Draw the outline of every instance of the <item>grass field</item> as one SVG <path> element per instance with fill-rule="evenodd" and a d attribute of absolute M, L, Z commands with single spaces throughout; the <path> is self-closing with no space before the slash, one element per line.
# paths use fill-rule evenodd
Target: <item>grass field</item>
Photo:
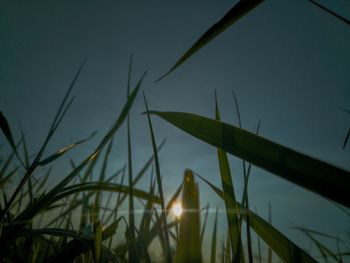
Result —
<path fill-rule="evenodd" d="M 295 243 L 273 226 L 271 216 L 267 221 L 250 207 L 248 185 L 252 166 L 260 167 L 274 175 L 293 183 L 331 201 L 349 217 L 350 175 L 348 171 L 281 145 L 259 135 L 259 124 L 255 133 L 242 129 L 238 104 L 234 95 L 234 101 L 239 122 L 237 127 L 220 121 L 219 101 L 215 98 L 215 118 L 212 119 L 191 113 L 155 111 L 147 103 L 146 93 L 140 94 L 146 73 L 139 78 L 135 87 L 131 87 L 132 64 L 130 60 L 126 101 L 111 127 L 92 151 L 79 162 L 69 160 L 70 170 L 58 183 L 51 187 L 47 183 L 51 175 L 51 167 L 71 150 L 90 140 L 94 135 L 58 149 L 55 153 L 47 153 L 47 148 L 73 101 L 72 91 L 84 67 L 85 60 L 79 68 L 59 107 L 56 115 L 39 151 L 34 153 L 30 151 L 26 137 L 14 138 L 10 122 L 0 113 L 0 127 L 6 143 L 2 149 L 0 167 L 0 262 L 251 262 L 345 262 L 350 259 L 349 237 L 325 234 L 322 229 L 314 230 L 303 228 L 295 229 L 306 235 L 315 249 L 311 252 Z M 160 151 L 165 142 L 158 139 L 152 122 L 153 118 L 160 118 L 192 136 L 216 148 L 217 161 L 214 165 L 219 166 L 220 185 L 216 185 L 190 169 L 184 170 L 182 183 L 174 187 L 168 199 L 163 188 L 162 164 L 159 159 Z M 175 64 L 168 72 L 156 81 L 160 81 L 226 29 L 264 1 L 253 0 L 239 2 L 219 21 L 204 34 Z M 144 97 L 144 117 L 148 124 L 147 138 L 153 150 L 140 170 L 135 170 L 133 154 L 131 121 L 129 114 L 137 96 Z M 198 182 L 202 182 L 222 200 L 224 213 L 220 214 L 215 207 L 213 226 L 206 224 L 210 207 L 201 203 L 201 190 Z M 113 142 L 117 139 L 127 141 L 127 158 L 124 165 L 111 174 L 107 168 L 112 159 Z M 228 154 L 242 159 L 244 183 L 241 196 L 237 195 L 237 187 L 233 180 Z M 225 237 L 218 236 L 218 219 L 221 215 L 226 218 L 227 228 Z M 336 250 L 323 243 L 322 238 L 327 238 L 336 244 Z M 139 187 L 139 180 L 146 180 L 149 187 Z M 121 127 L 127 127 L 126 139 L 120 133 Z M 345 148 L 349 137 L 348 132 L 344 142 Z M 204 242 L 211 245 L 204 248 Z"/>

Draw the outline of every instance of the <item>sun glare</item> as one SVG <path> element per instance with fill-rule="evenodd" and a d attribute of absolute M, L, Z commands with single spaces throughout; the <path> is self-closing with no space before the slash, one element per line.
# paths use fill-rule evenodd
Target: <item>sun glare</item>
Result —
<path fill-rule="evenodd" d="M 180 217 L 182 214 L 183 213 L 183 209 L 181 203 L 175 203 L 172 208 L 172 210 L 173 214 L 177 217 Z"/>

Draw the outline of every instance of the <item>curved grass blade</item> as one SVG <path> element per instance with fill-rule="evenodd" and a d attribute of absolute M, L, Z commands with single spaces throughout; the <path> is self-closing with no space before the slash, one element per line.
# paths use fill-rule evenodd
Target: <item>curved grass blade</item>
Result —
<path fill-rule="evenodd" d="M 63 155 L 70 150 L 78 146 L 94 137 L 97 132 L 98 131 L 96 131 L 92 133 L 88 138 L 80 140 L 74 143 L 68 145 L 60 149 L 55 153 L 42 160 L 37 165 L 44 166 L 54 161 Z"/>
<path fill-rule="evenodd" d="M 315 263 L 316 261 L 309 255 L 296 245 L 270 224 L 259 216 L 250 210 L 243 207 L 240 203 L 236 202 L 237 206 L 238 205 L 244 220 L 249 216 L 251 224 L 251 228 L 267 243 L 281 259 L 285 262 Z M 203 177 L 196 173 L 196 175 L 209 185 L 214 192 L 221 198 L 223 199 L 223 192 Z"/>
<path fill-rule="evenodd" d="M 179 237 L 175 254 L 175 263 L 190 262 L 202 262 L 201 248 L 200 239 L 200 216 L 199 193 L 198 184 L 195 183 L 194 176 L 191 170 L 186 170 L 184 176 L 184 182 L 182 196 L 182 200 L 183 212 L 179 221 L 180 221 Z"/>
<path fill-rule="evenodd" d="M 54 254 L 47 259 L 46 262 L 51 262 L 51 263 L 55 262 L 59 263 L 60 262 L 70 262 L 72 261 L 78 256 L 82 253 L 84 253 L 92 249 L 93 247 L 93 241 L 90 237 L 86 237 L 88 238 L 82 239 L 75 238 L 69 242 Z M 119 219 L 115 221 L 102 231 L 102 240 L 104 240 L 108 238 L 114 234 L 118 227 L 119 222 L 120 218 Z"/>
<path fill-rule="evenodd" d="M 29 178 L 30 178 L 37 167 L 40 160 L 48 143 L 52 137 L 62 120 L 69 108 L 74 99 L 74 97 L 67 103 L 70 94 L 79 76 L 84 65 L 86 60 L 85 59 L 80 66 L 71 83 L 69 88 L 66 93 L 61 103 L 47 135 L 38 153 L 29 167 L 26 171 L 25 175 L 23 177 L 20 181 L 13 193 L 7 205 L 0 215 L 0 219 L 2 219 L 3 215 L 7 213 L 13 202 L 21 191 L 21 190 Z M 16 149 L 13 150 L 17 153 Z M 20 162 L 22 162 L 19 157 Z"/>
<path fill-rule="evenodd" d="M 90 161 L 96 159 L 103 148 L 115 134 L 124 121 L 126 117 L 128 112 L 134 101 L 140 87 L 145 74 L 143 75 L 130 95 L 119 116 L 112 127 L 102 140 L 93 153 L 90 155 L 83 161 L 70 173 L 52 189 L 51 188 L 50 192 L 44 195 L 39 198 L 29 206 L 20 214 L 15 218 L 13 223 L 2 236 L 0 240 L 0 247 L 2 244 L 5 248 L 5 245 L 10 243 L 9 241 L 16 235 L 14 234 L 21 230 L 28 220 L 32 219 L 39 211 L 49 206 L 54 202 L 56 197 L 68 183 L 70 183 Z M 34 169 L 42 153 L 39 153 L 37 157 L 32 164 Z M 10 203 L 4 208 L 8 208 L 1 212 L 5 214 L 10 206 Z M 30 171 L 25 174 L 30 176 L 32 171 Z M 5 251 L 7 249 L 3 249 L 0 253 Z M 25 183 L 25 179 L 22 179 L 23 183 Z M 20 189 L 18 185 L 17 190 Z M 13 194 L 13 200 L 15 195 Z"/>
<path fill-rule="evenodd" d="M 246 15 L 258 5 L 265 0 L 240 0 L 237 4 L 232 7 L 229 12 L 225 14 L 222 18 L 205 32 L 182 56 L 169 71 L 157 80 L 155 81 L 157 82 L 164 78 L 183 63 L 190 57 L 195 53 L 228 28 L 233 24 Z"/>
<path fill-rule="evenodd" d="M 75 185 L 66 187 L 61 190 L 52 200 L 52 202 L 55 202 L 65 197 L 79 192 L 88 191 L 110 191 L 128 193 L 129 195 L 129 190 L 128 186 L 118 184 L 114 183 L 96 182 L 89 182 L 87 183 L 77 184 Z M 156 196 L 152 197 L 149 193 L 139 189 L 133 188 L 134 196 L 143 199 L 147 200 L 152 199 L 155 203 L 159 204 L 160 202 L 160 197 Z"/>
<path fill-rule="evenodd" d="M 312 191 L 346 206 L 350 208 L 350 198 L 347 197 L 350 190 L 350 172 L 293 150 L 262 137 L 247 131 L 228 124 L 193 114 L 177 112 L 167 112 L 151 111 L 150 113 L 158 116 L 197 138 L 251 163 L 272 173 Z"/>

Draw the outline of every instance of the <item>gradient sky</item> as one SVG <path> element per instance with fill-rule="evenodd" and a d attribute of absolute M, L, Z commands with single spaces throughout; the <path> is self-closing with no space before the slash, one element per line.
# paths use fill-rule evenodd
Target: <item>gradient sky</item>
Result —
<path fill-rule="evenodd" d="M 18 137 L 20 122 L 25 132 L 32 152 L 38 150 L 63 95 L 83 59 L 87 56 L 87 62 L 73 93 L 78 96 L 49 147 L 48 154 L 69 143 L 86 137 L 98 129 L 98 135 L 88 143 L 68 155 L 80 160 L 92 149 L 114 121 L 125 101 L 128 64 L 130 53 L 134 58 L 132 84 L 136 83 L 143 71 L 149 70 L 142 88 L 145 92 L 151 109 L 189 112 L 214 117 L 214 92 L 216 88 L 223 121 L 237 125 L 232 90 L 238 95 L 243 127 L 253 132 L 261 119 L 261 135 L 294 149 L 345 168 L 349 170 L 349 148 L 342 150 L 343 141 L 350 124 L 349 116 L 338 107 L 350 108 L 350 26 L 305 0 L 284 1 L 278 0 L 266 1 L 204 48 L 178 69 L 156 85 L 153 81 L 166 72 L 185 50 L 207 29 L 228 11 L 236 1 L 116 1 L 1 1 L 0 5 L 0 107 Z M 300 225 L 335 235 L 349 233 L 350 225 L 348 218 L 327 200 L 254 167 L 249 187 L 251 208 L 257 207 L 259 214 L 266 218 L 270 201 L 274 225 L 298 244 L 305 247 L 308 243 L 299 232 L 289 227 Z M 193 138 L 154 116 L 153 121 L 158 142 L 165 137 L 169 139 L 160 154 L 161 168 L 164 178 L 164 186 L 169 196 L 181 180 L 184 169 L 191 168 L 219 186 L 218 167 L 215 149 Z M 134 166 L 136 171 L 152 152 L 145 116 L 139 114 L 144 111 L 142 96 L 138 96 L 131 113 Z M 125 128 L 116 139 L 111 172 L 121 167 L 126 160 L 126 145 Z M 343 16 L 350 18 L 350 2 L 343 0 L 319 1 Z M 237 195 L 242 196 L 242 169 L 240 161 L 232 157 L 231 164 Z M 209 202 L 212 208 L 224 205 L 207 186 L 201 183 L 202 206 Z M 56 182 L 68 168 L 67 156 L 55 169 L 52 183 Z M 221 215 L 222 235 L 225 227 L 225 218 Z M 212 224 L 213 214 L 207 223 Z M 1 135 L 0 144 L 5 140 Z"/>

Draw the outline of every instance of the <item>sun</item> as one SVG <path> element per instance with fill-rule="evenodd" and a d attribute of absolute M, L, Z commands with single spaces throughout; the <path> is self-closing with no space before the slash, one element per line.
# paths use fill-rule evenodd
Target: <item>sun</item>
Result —
<path fill-rule="evenodd" d="M 183 209 L 181 203 L 177 202 L 179 203 L 175 203 L 172 207 L 172 210 L 173 214 L 177 217 L 181 217 L 182 213 L 183 213 Z"/>

